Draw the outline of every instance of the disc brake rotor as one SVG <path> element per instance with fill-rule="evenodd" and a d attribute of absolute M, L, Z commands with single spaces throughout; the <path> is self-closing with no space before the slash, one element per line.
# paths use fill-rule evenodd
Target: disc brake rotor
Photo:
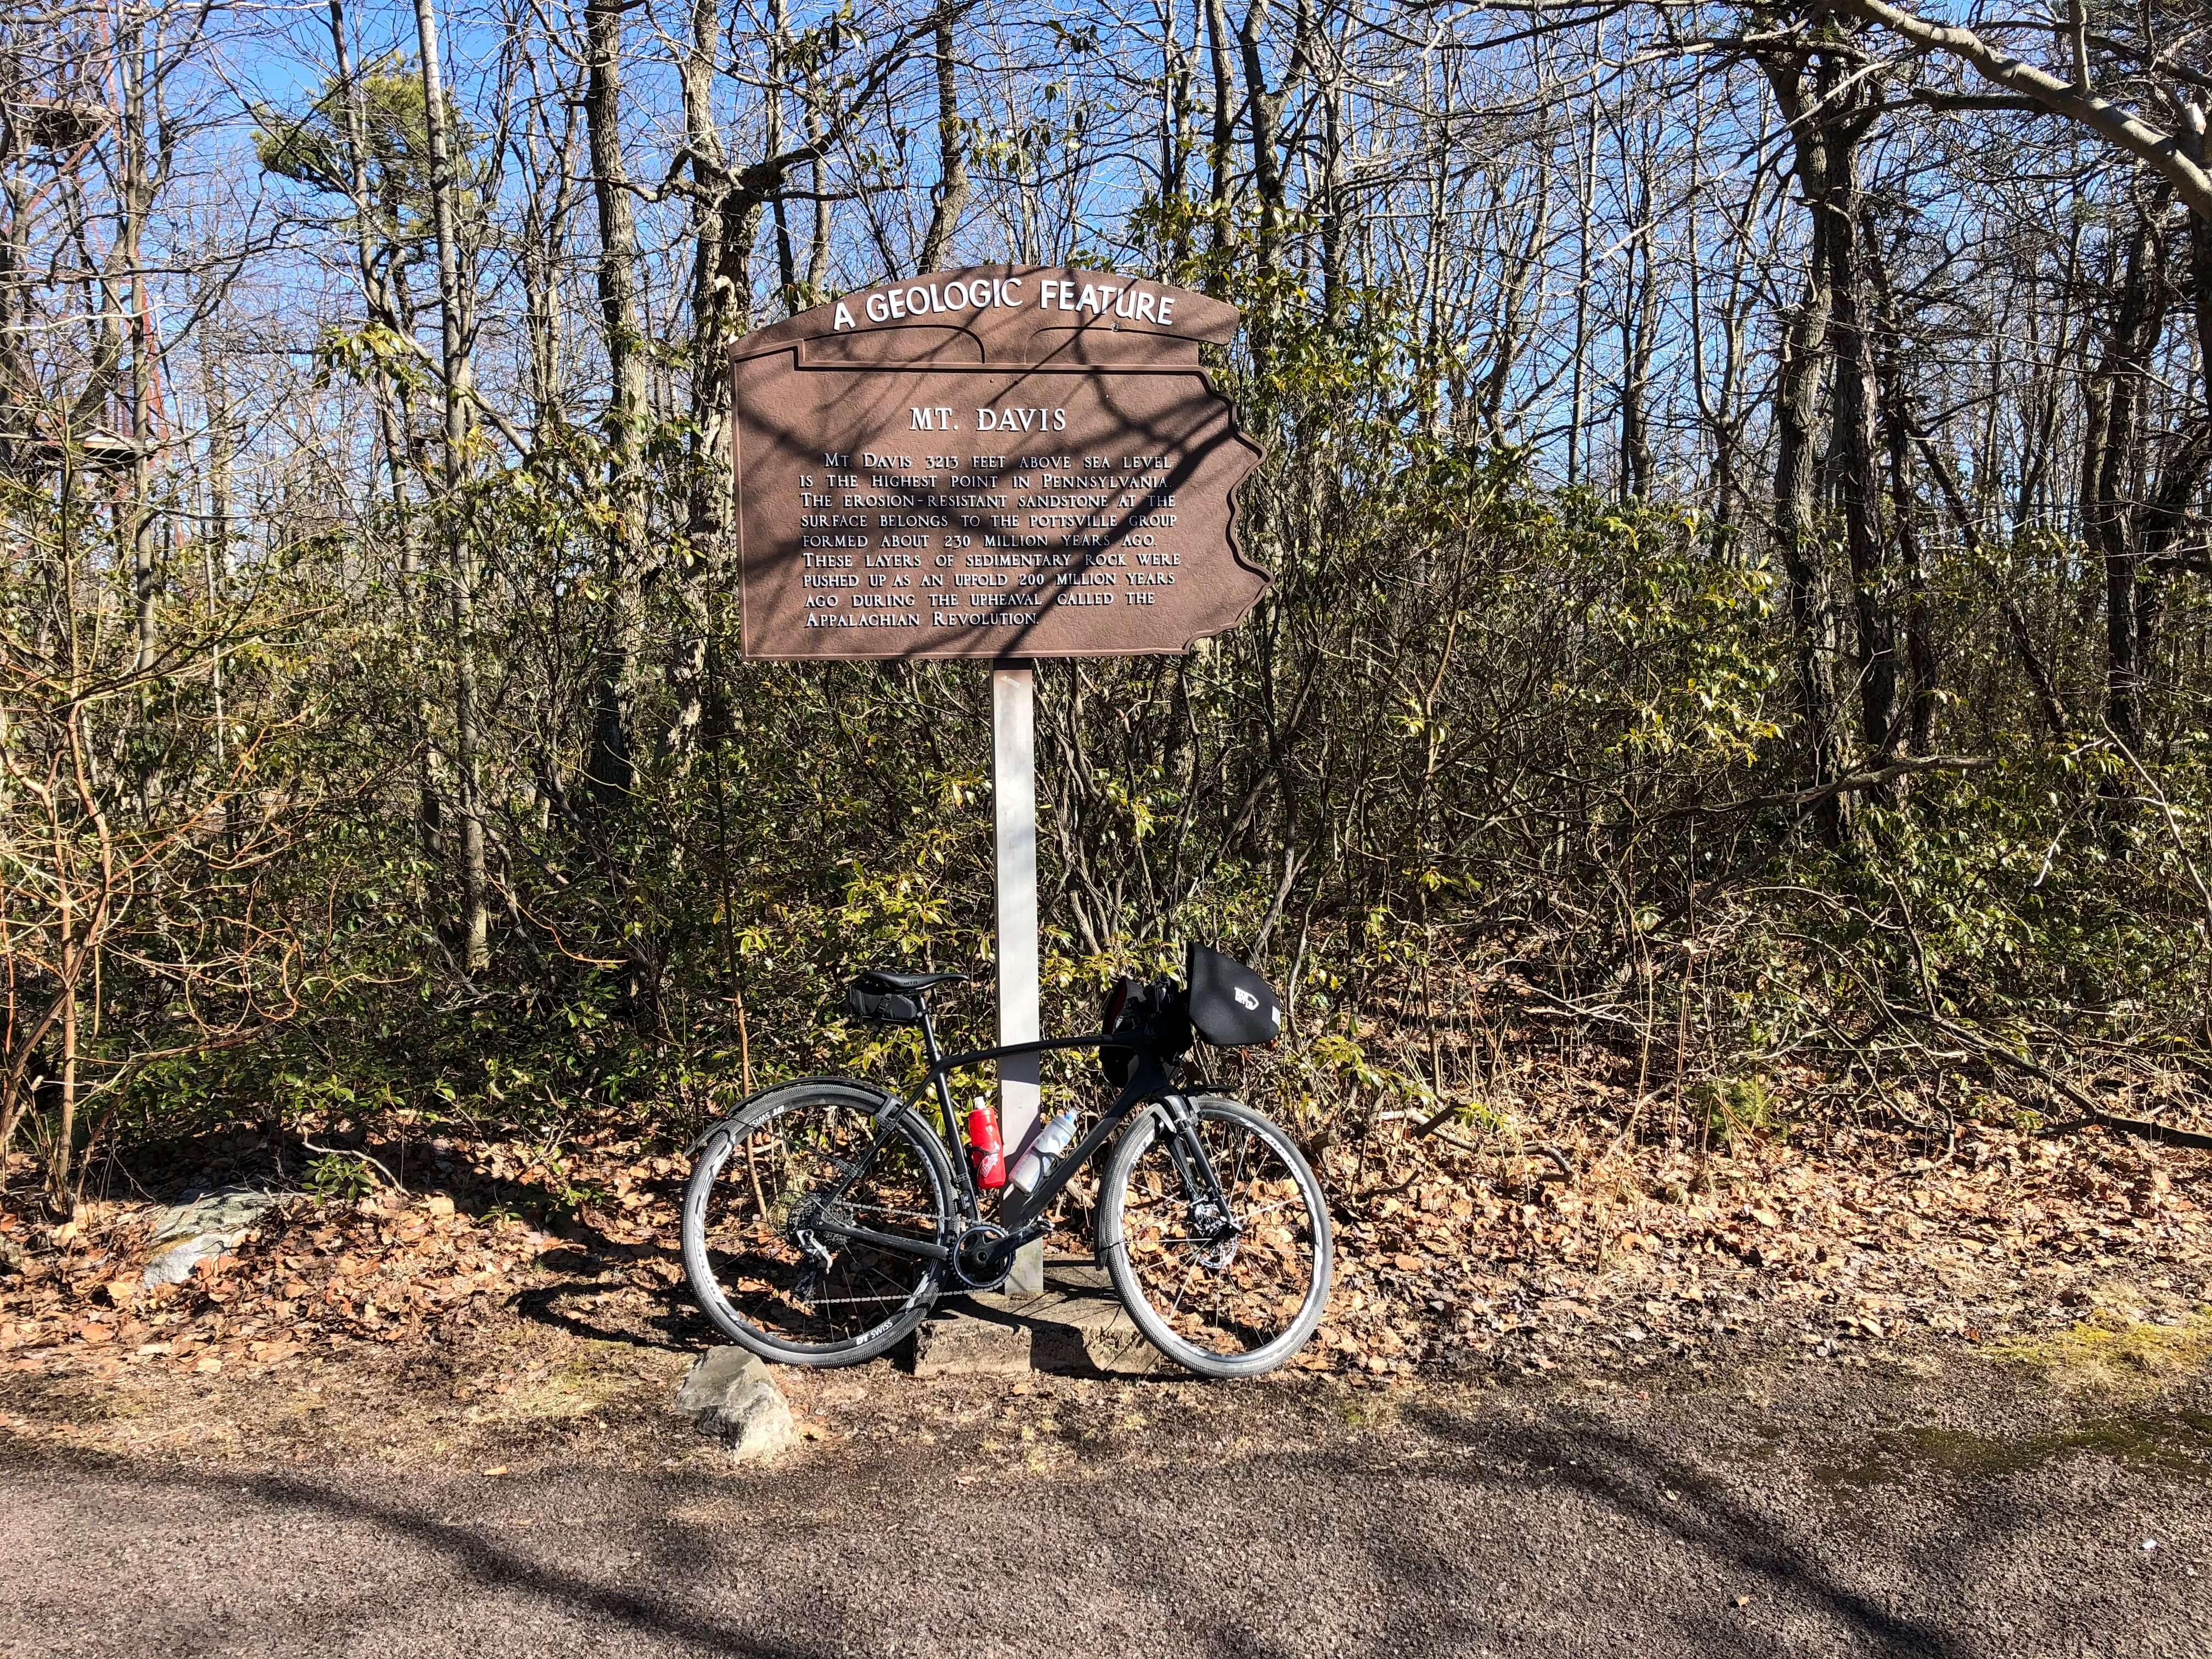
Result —
<path fill-rule="evenodd" d="M 1234 1260 L 1242 1236 L 1242 1229 L 1208 1199 L 1201 1199 L 1191 1204 L 1188 1222 L 1193 1243 L 1198 1246 L 1194 1258 L 1210 1271 L 1225 1269 Z"/>

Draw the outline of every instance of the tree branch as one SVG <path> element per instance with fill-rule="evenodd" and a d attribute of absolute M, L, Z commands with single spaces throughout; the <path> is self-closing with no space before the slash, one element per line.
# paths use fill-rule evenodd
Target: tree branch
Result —
<path fill-rule="evenodd" d="M 1902 757 L 1882 766 L 1848 775 L 1816 787 L 1741 799 L 1716 805 L 1698 805 L 1678 809 L 1663 816 L 1722 815 L 1780 807 L 1808 805 L 1832 797 L 1878 789 L 1903 777 L 1934 771 L 1960 773 L 1984 769 L 1995 763 L 1990 757 L 1948 756 Z"/>
<path fill-rule="evenodd" d="M 1920 49 L 1942 53 L 1967 64 L 1987 80 L 2030 99 L 2047 111 L 2092 130 L 2162 174 L 2197 216 L 2212 221 L 2212 175 L 2183 149 L 2181 141 L 2106 100 L 2016 58 L 1964 27 L 1932 21 L 1882 0 L 1835 0 L 1838 12 L 1887 29 Z"/>

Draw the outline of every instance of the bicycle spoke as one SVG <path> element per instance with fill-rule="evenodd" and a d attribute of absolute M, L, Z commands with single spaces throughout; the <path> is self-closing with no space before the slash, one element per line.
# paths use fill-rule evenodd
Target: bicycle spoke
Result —
<path fill-rule="evenodd" d="M 942 1233 L 949 1198 L 913 1137 L 927 1133 L 909 1121 L 886 1120 L 848 1101 L 829 1100 L 817 1106 L 802 1102 L 751 1129 L 737 1146 L 726 1148 L 700 1224 L 710 1247 L 708 1260 L 720 1304 L 737 1322 L 782 1345 L 829 1347 L 865 1337 L 927 1293 L 936 1268 L 926 1259 L 813 1231 L 815 1217 L 934 1241 Z"/>
<path fill-rule="evenodd" d="M 1160 1127 L 1129 1168 L 1122 1198 L 1124 1256 L 1143 1300 L 1178 1339 L 1208 1354 L 1233 1357 L 1266 1347 L 1302 1316 L 1321 1269 L 1315 1227 L 1295 1171 L 1273 1142 L 1244 1119 L 1200 1115 L 1195 1133 L 1227 1206 L 1225 1216 L 1212 1211 L 1197 1156 L 1179 1160 L 1170 1127 Z"/>

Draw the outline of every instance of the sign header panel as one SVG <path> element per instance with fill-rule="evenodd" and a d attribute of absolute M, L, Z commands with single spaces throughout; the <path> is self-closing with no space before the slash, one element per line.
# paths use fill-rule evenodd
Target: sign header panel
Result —
<path fill-rule="evenodd" d="M 1200 343 L 1226 343 L 1239 320 L 1234 308 L 1199 294 L 1145 280 L 1071 269 L 988 265 L 866 289 L 744 337 L 732 349 L 734 473 L 744 655 L 759 659 L 1017 659 L 1178 653 L 1237 622 L 1260 598 L 1268 578 L 1237 552 L 1233 493 L 1261 458 L 1198 363 Z"/>

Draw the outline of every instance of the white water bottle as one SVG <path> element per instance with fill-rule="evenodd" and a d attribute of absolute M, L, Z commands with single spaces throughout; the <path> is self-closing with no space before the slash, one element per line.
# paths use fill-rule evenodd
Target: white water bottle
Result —
<path fill-rule="evenodd" d="M 1076 1116 L 1073 1111 L 1063 1111 L 1045 1125 L 1012 1168 L 1008 1177 L 1012 1184 L 1025 1193 L 1033 1192 L 1057 1156 L 1073 1144 L 1076 1130 Z"/>

